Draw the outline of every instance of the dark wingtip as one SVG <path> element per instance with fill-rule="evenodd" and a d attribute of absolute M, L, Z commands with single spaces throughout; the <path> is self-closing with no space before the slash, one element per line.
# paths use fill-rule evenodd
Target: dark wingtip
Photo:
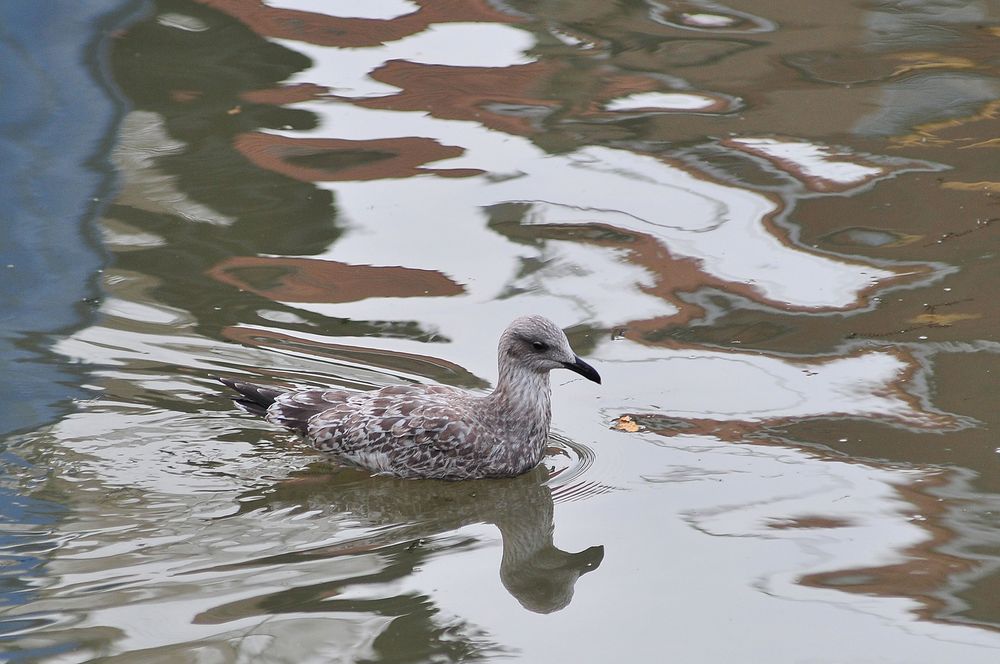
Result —
<path fill-rule="evenodd" d="M 268 408 L 283 391 L 278 389 L 263 387 L 249 383 L 245 383 L 221 377 L 213 377 L 229 388 L 239 393 L 240 397 L 231 397 L 235 403 L 245 410 L 260 415 L 264 414 Z"/>
<path fill-rule="evenodd" d="M 587 363 L 578 356 L 575 356 L 575 362 L 569 363 L 570 362 L 562 363 L 564 367 L 579 374 L 585 378 L 599 384 L 602 382 L 600 375 L 591 365 Z"/>

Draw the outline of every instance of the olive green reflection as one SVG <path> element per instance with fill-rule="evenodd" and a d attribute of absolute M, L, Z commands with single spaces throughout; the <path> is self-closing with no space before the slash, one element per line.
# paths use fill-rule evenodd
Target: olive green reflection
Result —
<path fill-rule="evenodd" d="M 331 473 L 328 465 L 316 464 L 309 469 L 294 474 L 265 490 L 241 495 L 241 510 L 230 518 L 248 518 L 261 511 L 287 510 L 286 519 L 309 510 L 311 519 L 350 516 L 377 530 L 363 540 L 245 561 L 235 567 L 270 566 L 377 551 L 394 562 L 381 572 L 382 581 L 407 575 L 428 556 L 457 545 L 435 542 L 435 537 L 477 523 L 495 524 L 501 533 L 503 550 L 499 575 L 504 586 L 524 608 L 537 613 L 550 613 L 566 607 L 572 600 L 578 577 L 599 567 L 605 551 L 600 544 L 575 553 L 563 551 L 553 544 L 553 498 L 543 466 L 517 478 L 466 482 L 418 481 L 372 476 L 360 471 L 344 469 Z M 342 580 L 305 587 L 298 587 L 256 599 L 237 614 L 281 612 L 285 606 L 297 611 L 364 611 L 366 606 L 383 600 L 330 601 L 331 592 L 335 587 L 375 581 L 371 578 Z M 213 614 L 234 617 L 232 608 L 219 607 Z M 381 533 L 377 528 L 399 525 Z"/>

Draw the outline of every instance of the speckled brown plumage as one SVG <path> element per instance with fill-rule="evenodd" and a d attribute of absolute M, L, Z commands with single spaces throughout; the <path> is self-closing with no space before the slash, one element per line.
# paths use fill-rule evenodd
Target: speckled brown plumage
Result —
<path fill-rule="evenodd" d="M 547 442 L 550 420 L 550 393 L 549 372 L 555 368 L 568 368 L 595 382 L 601 382 L 597 372 L 573 353 L 562 330 L 542 316 L 527 316 L 516 319 L 501 335 L 498 352 L 499 380 L 493 393 L 483 396 L 445 386 L 392 386 L 369 392 L 311 388 L 285 392 L 224 379 L 219 380 L 241 394 L 236 403 L 270 421 L 301 433 L 317 450 L 329 452 L 372 472 L 410 478 L 464 479 L 515 476 L 532 468 L 540 462 Z"/>

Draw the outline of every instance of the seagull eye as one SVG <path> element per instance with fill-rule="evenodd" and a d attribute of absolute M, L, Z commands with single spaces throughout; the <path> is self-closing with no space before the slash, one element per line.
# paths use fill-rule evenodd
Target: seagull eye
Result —
<path fill-rule="evenodd" d="M 533 341 L 532 346 L 536 351 L 541 352 L 548 350 L 548 346 L 545 342 L 539 341 Z"/>

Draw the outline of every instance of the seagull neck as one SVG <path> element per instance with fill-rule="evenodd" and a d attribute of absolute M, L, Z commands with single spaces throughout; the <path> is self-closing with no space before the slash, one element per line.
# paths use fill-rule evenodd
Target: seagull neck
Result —
<path fill-rule="evenodd" d="M 516 417 L 525 418 L 543 418 L 547 427 L 550 410 L 551 391 L 550 386 L 549 373 L 533 371 L 502 358 L 499 367 L 499 379 L 496 387 L 490 398 L 496 408 Z"/>

